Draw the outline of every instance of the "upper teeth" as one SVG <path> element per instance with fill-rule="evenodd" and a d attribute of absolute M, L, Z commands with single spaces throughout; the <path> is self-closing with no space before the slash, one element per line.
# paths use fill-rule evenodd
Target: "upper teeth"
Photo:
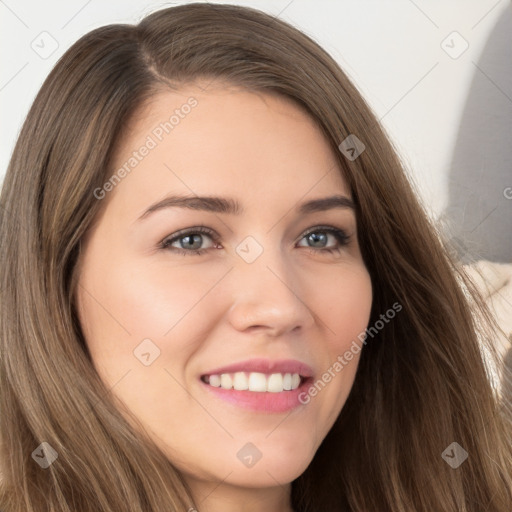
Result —
<path fill-rule="evenodd" d="M 286 374 L 276 373 L 268 375 L 262 373 L 254 372 L 249 373 L 243 372 L 236 372 L 217 375 L 213 375 L 205 376 L 205 381 L 212 386 L 225 389 L 246 390 L 258 392 L 281 392 L 285 390 L 292 390 L 299 387 L 301 378 L 299 374 L 295 374 L 285 373 Z"/>

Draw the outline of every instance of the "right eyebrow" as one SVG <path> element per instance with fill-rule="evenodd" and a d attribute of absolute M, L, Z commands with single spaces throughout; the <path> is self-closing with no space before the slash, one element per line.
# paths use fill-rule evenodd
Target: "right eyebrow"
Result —
<path fill-rule="evenodd" d="M 242 213 L 243 209 L 240 204 L 235 199 L 209 196 L 202 197 L 198 196 L 183 196 L 171 195 L 152 205 L 140 216 L 138 220 L 142 220 L 152 213 L 162 209 L 176 207 L 220 213 L 233 214 L 238 215 Z"/>

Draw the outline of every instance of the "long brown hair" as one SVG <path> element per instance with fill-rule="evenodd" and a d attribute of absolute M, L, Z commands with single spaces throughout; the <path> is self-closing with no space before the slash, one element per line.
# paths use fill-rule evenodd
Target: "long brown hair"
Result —
<path fill-rule="evenodd" d="M 403 309 L 364 345 L 352 391 L 337 420 L 304 473 L 292 483 L 292 505 L 297 512 L 316 511 L 486 511 L 509 512 L 512 508 L 512 460 L 510 411 L 491 386 L 479 346 L 494 332 L 479 325 L 490 320 L 474 291 L 417 200 L 394 148 L 365 100 L 333 59 L 309 37 L 282 21 L 249 7 L 203 4 L 182 5 L 154 12 L 136 25 L 108 25 L 86 34 L 63 55 L 44 83 L 26 119 L 10 161 L 0 198 L 1 376 L 0 424 L 2 476 L 0 506 L 5 512 L 184 511 L 196 507 L 183 477 L 151 440 L 128 424 L 93 368 L 76 313 L 74 300 L 80 243 L 103 205 L 93 194 L 111 175 L 112 154 L 130 120 L 157 92 L 201 80 L 218 80 L 254 91 L 283 95 L 293 100 L 314 118 L 336 154 L 356 204 L 359 244 L 372 280 L 374 294 L 370 326 L 398 300 Z M 351 160 L 337 148 L 351 134 L 366 145 L 359 157 Z M 57 453 L 57 459 L 44 471 L 34 460 L 43 441 Z M 442 454 L 456 441 L 469 457 L 455 469 Z"/>

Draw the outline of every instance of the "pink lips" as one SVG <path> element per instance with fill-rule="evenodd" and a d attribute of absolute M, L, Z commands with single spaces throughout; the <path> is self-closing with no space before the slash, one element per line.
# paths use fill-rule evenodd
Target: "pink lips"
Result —
<path fill-rule="evenodd" d="M 200 379 L 200 383 L 206 391 L 226 402 L 242 408 L 260 412 L 273 413 L 281 413 L 289 411 L 307 403 L 300 397 L 306 397 L 308 389 L 312 380 L 313 370 L 309 365 L 296 360 L 283 360 L 251 359 L 212 370 L 202 375 L 219 375 L 224 373 L 247 372 L 259 372 L 269 375 L 273 373 L 296 373 L 303 377 L 301 383 L 297 389 L 278 392 L 255 392 L 246 390 L 242 391 L 211 386 Z"/>
<path fill-rule="evenodd" d="M 247 372 L 257 372 L 266 374 L 279 373 L 296 373 L 304 377 L 313 377 L 313 371 L 310 366 L 297 360 L 285 359 L 287 360 L 272 360 L 259 358 L 243 361 L 209 371 L 202 375 L 219 375 L 225 373 L 232 373 L 244 371 Z"/>

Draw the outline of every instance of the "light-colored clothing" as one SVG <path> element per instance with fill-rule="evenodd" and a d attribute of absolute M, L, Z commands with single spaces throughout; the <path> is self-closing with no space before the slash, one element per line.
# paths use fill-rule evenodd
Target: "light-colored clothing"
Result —
<path fill-rule="evenodd" d="M 502 399 L 510 400 L 512 396 L 512 264 L 503 264 L 482 260 L 470 265 L 465 265 L 465 269 L 479 289 L 491 311 L 495 316 L 504 334 L 500 334 L 496 340 L 496 347 L 500 355 L 502 367 L 492 369 L 494 383 Z"/>

